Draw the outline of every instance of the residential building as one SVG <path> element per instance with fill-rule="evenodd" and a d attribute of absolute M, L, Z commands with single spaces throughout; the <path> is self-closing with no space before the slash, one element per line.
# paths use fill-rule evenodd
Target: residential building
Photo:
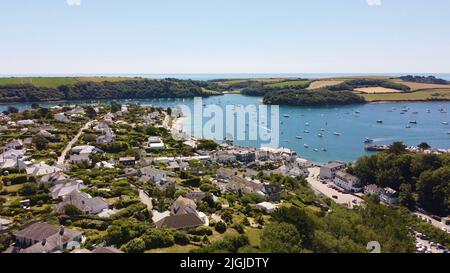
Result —
<path fill-rule="evenodd" d="M 180 196 L 174 202 L 171 207 L 171 215 L 175 215 L 184 214 L 195 213 L 196 215 L 197 211 L 196 210 L 197 206 L 193 200 Z"/>
<path fill-rule="evenodd" d="M 335 177 L 336 172 L 342 170 L 346 168 L 346 164 L 345 163 L 337 162 L 330 162 L 329 164 L 325 165 L 320 168 L 320 178 L 324 180 L 333 180 Z"/>
<path fill-rule="evenodd" d="M 389 205 L 394 205 L 398 204 L 399 200 L 398 196 L 398 192 L 391 188 L 385 188 L 381 190 L 380 199 L 383 202 Z"/>
<path fill-rule="evenodd" d="M 39 162 L 41 163 L 34 164 L 26 168 L 26 172 L 28 175 L 41 176 L 42 176 L 55 173 L 62 171 L 61 169 L 57 167 L 51 166 L 43 162 Z"/>
<path fill-rule="evenodd" d="M 272 203 L 268 202 L 263 202 L 256 205 L 256 207 L 257 207 L 264 210 L 267 213 L 272 213 L 279 208 L 278 207 L 278 206 Z"/>
<path fill-rule="evenodd" d="M 374 195 L 379 196 L 381 193 L 382 188 L 381 190 L 381 188 L 374 184 L 371 184 L 367 186 L 364 189 L 364 193 L 370 195 Z"/>
<path fill-rule="evenodd" d="M 201 191 L 191 191 L 186 194 L 186 198 L 196 201 L 198 201 L 202 200 L 206 197 L 206 193 Z"/>
<path fill-rule="evenodd" d="M 60 113 L 56 114 L 53 116 L 55 120 L 56 120 L 60 122 L 70 122 L 69 118 L 64 114 L 66 113 Z"/>
<path fill-rule="evenodd" d="M 167 172 L 157 169 L 156 168 L 152 166 L 148 166 L 148 167 L 141 168 L 139 172 L 141 177 L 141 179 L 140 180 L 145 182 L 150 181 L 154 183 L 159 183 L 163 181 L 166 181 L 167 177 Z"/>
<path fill-rule="evenodd" d="M 150 137 L 148 140 L 148 148 L 153 149 L 164 149 L 165 147 L 164 143 L 161 139 L 160 137 Z"/>
<path fill-rule="evenodd" d="M 22 150 L 24 149 L 24 145 L 23 141 L 19 139 L 16 139 L 11 141 L 3 147 L 5 151 L 10 150 Z"/>
<path fill-rule="evenodd" d="M 181 214 L 168 216 L 156 222 L 155 224 L 157 228 L 171 228 L 181 230 L 186 230 L 195 228 L 204 225 L 204 222 L 198 214 L 190 213 L 188 214 Z"/>
<path fill-rule="evenodd" d="M 342 171 L 337 171 L 335 174 L 334 184 L 338 186 L 349 192 L 357 193 L 362 191 L 362 187 L 360 183 L 360 181 L 357 177 Z"/>
<path fill-rule="evenodd" d="M 119 159 L 119 164 L 126 166 L 132 166 L 136 165 L 136 158 L 134 157 L 124 157 Z"/>
<path fill-rule="evenodd" d="M 58 227 L 45 223 L 35 223 L 14 234 L 16 242 L 14 250 L 11 252 L 28 253 L 49 253 L 62 252 L 70 247 L 80 245 L 82 238 L 82 232 L 70 229 L 67 229 L 62 226 Z"/>
<path fill-rule="evenodd" d="M 74 180 L 74 181 L 64 184 L 58 184 L 50 188 L 50 194 L 53 199 L 64 199 L 64 197 L 68 195 L 75 190 L 81 191 L 83 189 L 87 188 L 81 180 Z"/>
<path fill-rule="evenodd" d="M 103 198 L 99 197 L 94 198 L 88 194 L 81 192 L 78 190 L 74 190 L 63 197 L 63 201 L 58 204 L 57 211 L 63 212 L 66 205 L 72 205 L 76 207 L 80 210 L 85 214 L 96 214 L 100 213 L 105 210 L 109 209 L 109 205 Z"/>

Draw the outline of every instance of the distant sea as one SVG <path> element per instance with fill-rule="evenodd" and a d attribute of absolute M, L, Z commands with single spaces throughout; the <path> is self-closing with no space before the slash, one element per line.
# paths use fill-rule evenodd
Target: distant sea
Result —
<path fill-rule="evenodd" d="M 44 74 L 32 74 L 0 75 L 0 77 L 138 77 L 154 79 L 174 78 L 181 79 L 204 80 L 227 79 L 236 79 L 259 78 L 309 78 L 313 79 L 357 76 L 387 76 L 396 77 L 408 75 L 423 76 L 428 76 L 430 75 L 450 81 L 450 73 L 218 73 L 214 74 L 202 73 L 197 74 Z"/>

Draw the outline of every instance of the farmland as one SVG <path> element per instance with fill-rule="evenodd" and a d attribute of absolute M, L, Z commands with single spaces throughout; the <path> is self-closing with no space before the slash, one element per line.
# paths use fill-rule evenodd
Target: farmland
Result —
<path fill-rule="evenodd" d="M 345 81 L 337 80 L 322 80 L 320 81 L 316 81 L 312 82 L 308 88 L 308 89 L 312 90 L 314 89 L 318 89 L 331 86 L 337 85 L 342 83 Z"/>
<path fill-rule="evenodd" d="M 7 85 L 11 84 L 15 85 L 22 84 L 31 84 L 37 87 L 56 88 L 63 85 L 72 85 L 81 82 L 106 82 L 104 81 L 113 82 L 118 82 L 128 80 L 135 80 L 138 78 L 116 77 L 11 77 L 9 78 L 0 78 L 0 85 Z"/>
<path fill-rule="evenodd" d="M 355 91 L 367 94 L 375 94 L 392 93 L 401 93 L 401 91 L 396 89 L 387 88 L 381 87 L 369 87 L 365 88 L 358 88 L 353 91 Z"/>
<path fill-rule="evenodd" d="M 413 92 L 401 93 L 379 94 L 364 94 L 363 96 L 368 102 L 387 101 L 419 101 L 438 100 L 445 101 L 450 100 L 450 89 L 432 89 L 426 90 Z"/>
<path fill-rule="evenodd" d="M 301 86 L 306 85 L 311 81 L 307 80 L 300 80 L 298 81 L 288 81 L 276 83 L 270 84 L 265 85 L 268 87 L 280 88 L 296 86 Z"/>

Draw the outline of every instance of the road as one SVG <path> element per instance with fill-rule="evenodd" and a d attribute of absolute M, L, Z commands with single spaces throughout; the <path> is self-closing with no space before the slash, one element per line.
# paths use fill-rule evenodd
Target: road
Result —
<path fill-rule="evenodd" d="M 60 157 L 58 158 L 57 163 L 59 165 L 60 165 L 64 164 L 67 153 L 72 149 L 72 147 L 78 140 L 82 134 L 84 130 L 88 129 L 95 121 L 89 121 L 81 128 L 77 134 L 68 144 L 63 151 Z"/>
<path fill-rule="evenodd" d="M 430 223 L 431 220 L 431 224 L 437 228 L 439 228 L 441 231 L 444 228 L 446 228 L 448 231 L 450 228 L 443 223 L 434 219 L 429 216 L 422 213 L 416 212 L 413 214 L 417 216 L 421 219 L 425 219 L 425 220 Z"/>
<path fill-rule="evenodd" d="M 145 204 L 150 212 L 153 210 L 152 198 L 149 197 L 143 190 L 139 190 L 139 197 L 142 203 Z"/>
<path fill-rule="evenodd" d="M 329 184 L 322 184 L 318 178 L 320 172 L 320 168 L 316 167 L 308 169 L 310 174 L 307 179 L 307 181 L 311 186 L 314 189 L 324 195 L 332 199 L 337 203 L 352 208 L 354 204 L 352 202 L 356 199 L 358 205 L 363 202 L 363 199 L 350 194 L 339 193 L 339 192 L 333 189 L 328 187 Z M 338 199 L 332 197 L 337 195 Z"/>

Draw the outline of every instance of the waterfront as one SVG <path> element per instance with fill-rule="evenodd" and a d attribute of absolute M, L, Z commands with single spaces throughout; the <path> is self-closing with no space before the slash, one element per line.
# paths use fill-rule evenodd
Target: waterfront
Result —
<path fill-rule="evenodd" d="M 358 105 L 331 107 L 302 107 L 280 106 L 280 118 L 279 143 L 281 147 L 290 148 L 297 151 L 298 155 L 318 163 L 324 163 L 331 160 L 354 161 L 359 157 L 371 153 L 366 151 L 364 141 L 367 136 L 375 141 L 371 144 L 378 145 L 389 144 L 395 141 L 402 141 L 408 145 L 417 145 L 422 142 L 428 142 L 432 147 L 450 149 L 450 126 L 443 123 L 450 122 L 450 115 L 446 112 L 450 109 L 450 102 L 400 102 L 398 103 L 373 103 Z M 261 97 L 252 97 L 235 94 L 225 94 L 227 95 L 203 98 L 204 105 L 216 105 L 224 108 L 228 105 L 261 105 Z M 194 99 L 147 99 L 143 100 L 116 100 L 120 103 L 135 103 L 176 108 L 176 105 L 185 105 L 192 108 L 194 104 Z M 244 146 L 259 147 L 265 143 L 261 141 L 237 140 L 234 144 Z M 9 106 L 14 106 L 22 110 L 30 108 L 30 103 L 0 104 L 0 111 L 4 110 Z M 73 101 L 64 103 L 71 104 L 98 103 L 109 103 L 110 101 Z M 185 119 L 185 127 L 190 127 L 193 132 L 199 131 L 194 128 L 189 119 Z M 54 106 L 60 103 L 40 103 L 44 107 Z M 254 121 L 248 119 L 238 121 L 247 125 Z M 407 113 L 401 114 L 401 109 L 408 109 Z M 416 120 L 417 124 L 409 123 Z M 379 119 L 383 123 L 376 123 Z M 443 108 L 447 111 L 438 111 Z M 206 138 L 211 137 L 205 134 Z M 205 122 L 209 118 L 204 118 Z"/>

